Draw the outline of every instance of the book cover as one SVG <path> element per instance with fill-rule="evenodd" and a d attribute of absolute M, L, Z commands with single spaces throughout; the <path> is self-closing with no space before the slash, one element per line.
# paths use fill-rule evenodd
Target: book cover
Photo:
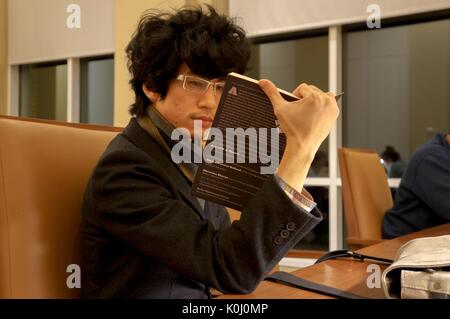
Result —
<path fill-rule="evenodd" d="M 231 73 L 227 75 L 225 87 L 203 151 L 203 162 L 199 165 L 192 188 L 193 195 L 240 211 L 259 189 L 266 179 L 275 172 L 284 151 L 286 140 L 285 136 L 278 126 L 271 102 L 259 86 L 257 80 L 235 73 Z M 282 96 L 289 101 L 299 99 L 290 93 L 279 89 Z"/>

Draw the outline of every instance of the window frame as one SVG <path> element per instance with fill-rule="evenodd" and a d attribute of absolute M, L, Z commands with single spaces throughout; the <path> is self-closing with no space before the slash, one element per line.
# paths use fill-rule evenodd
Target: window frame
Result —
<path fill-rule="evenodd" d="M 109 52 L 96 55 L 95 54 L 86 56 L 70 57 L 63 59 L 44 61 L 30 61 L 26 64 L 53 64 L 65 61 L 67 66 L 67 104 L 66 121 L 72 123 L 80 123 L 81 101 L 81 77 L 80 60 L 86 58 L 94 60 L 108 58 L 115 58 L 114 52 Z M 20 104 L 20 66 L 25 64 L 8 64 L 8 80 L 7 115 L 15 116 L 19 116 Z"/>
<path fill-rule="evenodd" d="M 318 186 L 327 187 L 329 192 L 329 250 L 343 249 L 345 247 L 343 206 L 341 186 L 342 184 L 339 172 L 337 151 L 339 147 L 342 147 L 342 113 L 346 111 L 342 106 L 342 102 L 346 99 L 342 99 L 338 104 L 341 110 L 341 115 L 332 129 L 329 136 L 328 147 L 329 177 L 306 177 L 305 186 Z M 343 34 L 349 32 L 366 30 L 370 32 L 365 22 L 352 24 L 332 26 L 325 28 L 295 32 L 286 34 L 268 35 L 251 38 L 252 44 L 259 44 L 282 41 L 295 40 L 303 38 L 328 35 L 328 57 L 329 61 L 328 78 L 328 87 L 331 92 L 342 92 L 343 86 Z M 386 19 L 382 20 L 382 27 L 385 28 L 442 20 L 450 18 L 450 10 L 440 10 L 420 14 L 408 15 Z M 307 251 L 291 250 L 286 257 L 305 258 L 311 258 L 311 252 Z M 388 178 L 388 183 L 390 188 L 398 188 L 401 180 L 400 178 Z M 313 258 L 320 255 L 320 252 L 314 251 Z"/>

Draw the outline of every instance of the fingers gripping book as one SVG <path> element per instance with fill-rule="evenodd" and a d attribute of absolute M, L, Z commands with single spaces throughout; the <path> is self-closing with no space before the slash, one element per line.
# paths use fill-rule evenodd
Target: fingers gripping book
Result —
<path fill-rule="evenodd" d="M 283 154 L 286 143 L 286 138 L 275 117 L 272 105 L 269 99 L 259 86 L 258 81 L 236 73 L 227 74 L 225 85 L 212 126 L 204 136 L 206 142 L 203 152 L 203 159 L 198 168 L 192 187 L 192 195 L 241 211 L 245 205 L 259 189 L 267 178 L 275 173 Z M 280 94 L 288 101 L 299 100 L 296 96 L 279 88 Z"/>

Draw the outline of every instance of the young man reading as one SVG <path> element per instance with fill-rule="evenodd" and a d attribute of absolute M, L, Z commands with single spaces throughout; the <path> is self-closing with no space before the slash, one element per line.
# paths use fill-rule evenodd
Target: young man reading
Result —
<path fill-rule="evenodd" d="M 323 92 L 313 86 L 301 84 L 293 93 L 301 99 L 294 102 L 284 101 L 271 81 L 261 80 L 259 84 L 270 99 L 287 141 L 285 152 L 275 175 L 268 178 L 242 212 L 240 220 L 232 224 L 224 207 L 191 196 L 191 176 L 196 170 L 195 164 L 187 164 L 181 167 L 172 162 L 169 150 L 174 143 L 170 138 L 173 129 L 183 128 L 194 134 L 194 120 L 201 120 L 203 129 L 209 128 L 216 112 L 225 76 L 230 72 L 244 73 L 249 57 L 249 43 L 243 30 L 226 17 L 219 15 L 211 8 L 206 9 L 186 9 L 170 14 L 148 14 L 143 17 L 127 49 L 132 87 L 135 93 L 135 101 L 130 110 L 133 117 L 127 127 L 108 146 L 95 169 L 88 184 L 82 209 L 83 223 L 83 277 L 82 296 L 88 298 L 210 298 L 209 287 L 227 293 L 247 293 L 252 291 L 289 250 L 323 218 L 312 200 L 302 189 L 310 165 L 318 148 L 329 132 L 339 113 L 333 94 Z"/>

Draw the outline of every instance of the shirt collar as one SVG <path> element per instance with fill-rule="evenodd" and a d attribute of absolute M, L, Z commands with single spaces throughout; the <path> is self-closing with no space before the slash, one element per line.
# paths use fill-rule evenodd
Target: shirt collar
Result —
<path fill-rule="evenodd" d="M 171 123 L 166 120 L 163 116 L 155 107 L 149 106 L 147 112 L 147 113 L 151 120 L 160 131 L 170 139 L 172 132 L 175 128 Z"/>
<path fill-rule="evenodd" d="M 176 128 L 176 127 L 166 120 L 160 112 L 153 106 L 149 106 L 147 112 L 150 119 L 158 129 L 164 139 L 171 149 L 179 141 L 174 141 L 171 139 L 172 133 Z M 197 163 L 184 163 L 193 173 L 195 176 L 197 169 Z M 192 152 L 194 152 L 196 149 L 192 143 L 190 144 Z M 192 154 L 192 158 L 194 158 L 194 154 Z"/>

